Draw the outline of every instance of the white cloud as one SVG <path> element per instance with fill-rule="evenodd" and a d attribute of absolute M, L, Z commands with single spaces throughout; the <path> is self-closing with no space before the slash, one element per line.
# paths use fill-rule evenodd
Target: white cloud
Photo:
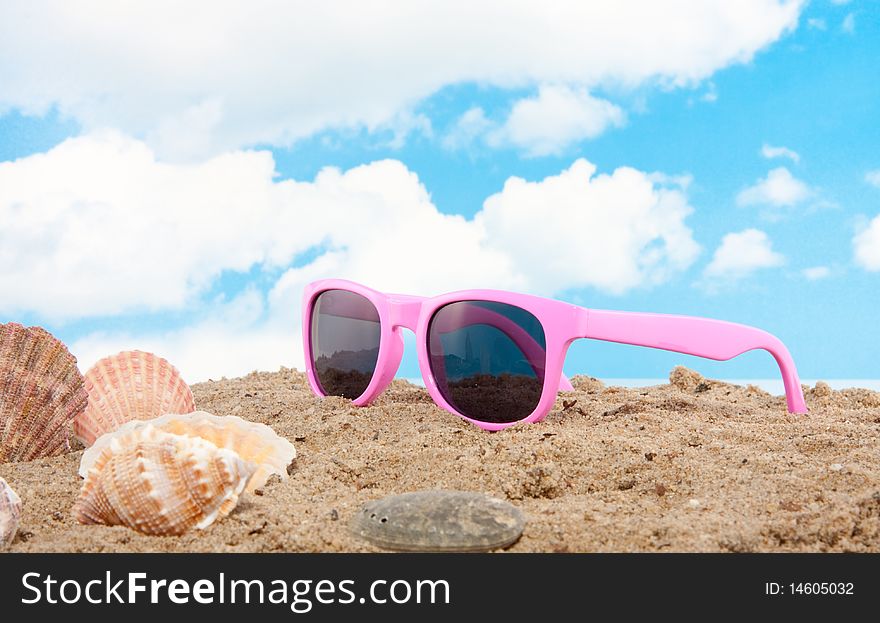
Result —
<path fill-rule="evenodd" d="M 868 225 L 853 238 L 854 251 L 856 263 L 865 269 L 871 271 L 880 271 L 880 216 L 876 216 Z"/>
<path fill-rule="evenodd" d="M 809 28 L 823 31 L 827 29 L 827 25 L 825 20 L 820 18 L 808 18 L 807 23 Z"/>
<path fill-rule="evenodd" d="M 444 137 L 442 143 L 445 148 L 453 150 L 468 148 L 472 146 L 476 141 L 484 139 L 488 132 L 495 127 L 494 123 L 487 118 L 484 111 L 481 107 L 472 107 L 460 116 L 454 123 L 452 127 Z"/>
<path fill-rule="evenodd" d="M 280 212 L 274 209 L 295 186 L 271 183 L 275 165 L 269 153 L 240 152 L 223 155 L 196 166 L 174 166 L 157 163 L 149 147 L 111 132 L 66 141 L 46 153 L 0 164 L 0 253 L 3 265 L 16 268 L 0 272 L 0 309 L 9 312 L 26 309 L 54 318 L 110 314 L 141 307 L 150 310 L 182 308 L 224 270 L 243 271 L 255 263 L 286 264 L 304 243 L 298 216 L 294 211 Z M 288 237 L 265 231 L 271 224 L 293 232 Z"/>
<path fill-rule="evenodd" d="M 737 280 L 745 277 L 760 269 L 782 266 L 786 260 L 783 256 L 772 249 L 772 244 L 766 233 L 760 230 L 750 228 L 740 232 L 730 233 L 724 236 L 720 245 L 716 250 L 711 261 L 704 271 L 704 276 L 711 280 Z"/>
<path fill-rule="evenodd" d="M 831 270 L 826 266 L 817 266 L 806 268 L 801 271 L 804 277 L 809 280 L 812 281 L 820 280 L 830 276 Z"/>
<path fill-rule="evenodd" d="M 718 93 L 716 84 L 710 80 L 706 92 L 700 96 L 700 100 L 709 103 L 715 103 L 718 99 Z"/>
<path fill-rule="evenodd" d="M 865 178 L 866 182 L 876 187 L 880 188 L 880 169 L 876 169 L 878 170 L 873 170 L 866 173 Z"/>
<path fill-rule="evenodd" d="M 529 156 L 559 155 L 573 143 L 598 136 L 610 127 L 621 126 L 625 120 L 624 112 L 609 101 L 592 96 L 584 89 L 575 89 L 559 85 L 542 85 L 536 96 L 518 100 L 514 105 L 505 123 L 488 136 L 489 143 L 495 145 L 512 145 L 523 150 Z"/>
<path fill-rule="evenodd" d="M 519 99 L 514 103 L 508 116 L 502 123 L 489 119 L 481 107 L 472 107 L 458 118 L 444 137 L 443 146 L 449 149 L 466 149 L 478 142 L 495 147 L 511 147 L 521 150 L 526 156 L 533 157 L 562 154 L 574 143 L 596 137 L 610 127 L 623 125 L 626 116 L 623 110 L 606 100 L 594 97 L 585 89 L 559 85 L 542 85 L 535 96 Z"/>
<path fill-rule="evenodd" d="M 614 294 L 660 282 L 693 263 L 699 249 L 684 221 L 692 210 L 677 179 L 624 168 L 597 176 L 593 165 L 583 160 L 537 183 L 511 178 L 472 219 L 439 213 L 417 176 L 396 160 L 380 161 L 346 170 L 324 169 L 310 182 L 277 179 L 271 153 L 250 151 L 231 152 L 197 165 L 160 163 L 147 145 L 111 131 L 68 140 L 50 151 L 0 165 L 0 264 L 15 269 L 0 271 L 0 314 L 32 313 L 56 322 L 131 312 L 172 310 L 195 317 L 188 326 L 171 331 L 96 332 L 77 341 L 74 349 L 84 363 L 122 348 L 149 348 L 168 356 L 192 379 L 302 363 L 296 330 L 302 286 L 313 279 L 332 276 L 354 279 L 384 290 L 429 294 L 462 288 L 491 286 L 547 294 L 588 285 Z M 250 289 L 230 301 L 205 298 L 224 272 L 253 272 L 277 281 L 268 294 Z M 317 258 L 297 267 L 294 259 L 308 251 Z"/>
<path fill-rule="evenodd" d="M 392 149 L 399 149 L 404 146 L 407 138 L 413 134 L 419 134 L 427 138 L 432 138 L 434 134 L 431 119 L 426 115 L 421 113 L 415 114 L 405 110 L 400 113 L 387 124 L 388 129 L 392 132 L 392 137 L 388 144 Z"/>
<path fill-rule="evenodd" d="M 841 28 L 842 32 L 849 34 L 853 34 L 855 31 L 855 15 L 852 13 L 848 13 L 841 23 Z"/>
<path fill-rule="evenodd" d="M 501 0 L 374 4 L 354 1 L 322 5 L 268 1 L 207 0 L 181 3 L 127 2 L 124 10 L 109 10 L 104 2 L 33 1 L 0 3 L 0 111 L 14 107 L 30 114 L 43 114 L 53 107 L 82 124 L 86 131 L 109 126 L 145 140 L 164 158 L 200 157 L 254 144 L 286 144 L 328 128 L 381 128 L 445 86 L 468 83 L 520 89 L 542 84 L 564 84 L 587 89 L 605 86 L 631 88 L 647 84 L 692 85 L 731 64 L 748 62 L 756 53 L 796 27 L 805 0 L 705 0 L 696 11 L 690 2 L 662 3 L 649 0 L 622 2 L 511 3 Z"/>
<path fill-rule="evenodd" d="M 787 158 L 796 163 L 799 163 L 800 159 L 800 155 L 795 151 L 783 146 L 772 146 L 766 143 L 762 145 L 761 153 L 763 157 L 767 159 L 782 158 Z"/>
<path fill-rule="evenodd" d="M 365 274 L 393 275 L 392 253 L 386 237 L 399 237 L 400 253 L 416 253 L 427 231 L 441 244 L 456 245 L 459 251 L 443 260 L 449 274 L 465 273 L 472 264 L 480 264 L 483 277 L 507 282 L 504 259 L 479 249 L 479 232 L 463 218 L 439 214 L 414 174 L 397 161 L 383 161 L 351 169 L 344 174 L 332 168 L 324 169 L 313 182 L 278 181 L 270 152 L 232 152 L 193 166 L 158 163 L 147 145 L 112 132 L 71 139 L 44 154 L 0 164 L 0 253 L 3 265 L 17 268 L 0 272 L 0 311 L 31 310 L 51 319 L 113 314 L 134 310 L 183 309 L 208 288 L 223 271 L 247 271 L 255 265 L 284 268 L 299 254 L 321 245 L 367 256 L 361 263 Z M 382 271 L 377 263 L 390 262 Z"/>
<path fill-rule="evenodd" d="M 741 206 L 764 205 L 774 207 L 792 207 L 804 201 L 814 193 L 807 184 L 793 176 L 786 167 L 779 167 L 769 171 L 766 177 L 758 180 L 755 184 L 741 191 L 737 197 L 737 204 Z"/>
<path fill-rule="evenodd" d="M 165 332 L 146 332 L 134 330 L 107 332 L 100 331 L 86 335 L 70 344 L 70 349 L 77 357 L 80 368 L 85 371 L 99 359 L 120 350 L 138 349 L 156 353 L 167 358 L 179 368 L 188 382 L 244 375 L 254 370 L 276 370 L 281 366 L 297 366 L 302 370 L 303 354 L 300 334 L 296 325 L 300 314 L 298 301 L 287 301 L 291 306 L 286 309 L 277 304 L 270 305 L 259 292 L 249 290 L 228 302 L 216 301 L 211 303 L 212 311 L 210 316 L 191 325 Z"/>
<path fill-rule="evenodd" d="M 514 270 L 541 292 L 550 293 L 569 288 L 592 286 L 611 292 L 620 293 L 643 284 L 660 282 L 673 273 L 689 266 L 697 257 L 699 249 L 684 221 L 692 211 L 681 188 L 675 185 L 661 186 L 650 176 L 631 168 L 622 167 L 609 174 L 595 175 L 595 166 L 581 159 L 559 175 L 549 177 L 540 182 L 528 182 L 515 176 L 507 180 L 502 191 L 488 198 L 474 221 L 487 232 L 487 246 L 508 253 Z"/>

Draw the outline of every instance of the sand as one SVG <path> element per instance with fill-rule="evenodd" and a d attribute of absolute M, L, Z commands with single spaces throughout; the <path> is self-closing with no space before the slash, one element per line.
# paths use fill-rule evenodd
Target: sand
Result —
<path fill-rule="evenodd" d="M 880 551 L 880 393 L 859 389 L 832 391 L 823 382 L 806 392 L 810 415 L 788 415 L 783 400 L 757 389 L 707 380 L 684 368 L 675 369 L 666 385 L 634 389 L 607 387 L 591 377 L 575 377 L 575 392 L 560 394 L 554 411 L 542 422 L 489 434 L 434 406 L 425 390 L 399 380 L 370 408 L 355 408 L 343 399 L 313 397 L 303 373 L 287 369 L 194 386 L 197 408 L 266 423 L 295 444 L 298 454 L 289 479 L 267 485 L 258 495 L 247 495 L 229 517 L 203 531 L 196 530 L 181 537 L 145 537 L 125 527 L 79 526 L 69 514 L 82 482 L 76 474 L 81 451 L 28 463 L 0 465 L 0 473 L 18 491 L 25 505 L 19 534 L 10 551 L 111 552 L 225 552 L 376 551 L 347 532 L 348 519 L 369 499 L 432 487 L 482 491 L 508 500 L 526 512 L 527 523 L 523 537 L 508 552 L 649 551 Z"/>

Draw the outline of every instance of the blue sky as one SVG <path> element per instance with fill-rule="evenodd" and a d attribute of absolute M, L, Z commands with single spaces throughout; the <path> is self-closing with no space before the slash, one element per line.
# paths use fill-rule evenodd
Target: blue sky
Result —
<path fill-rule="evenodd" d="M 598 177 L 624 167 L 667 176 L 659 185 L 681 194 L 691 211 L 681 219 L 695 248 L 618 287 L 601 280 L 602 267 L 583 265 L 584 279 L 524 268 L 525 278 L 507 277 L 502 269 L 473 269 L 483 288 L 514 285 L 592 307 L 702 315 L 756 325 L 775 333 L 789 346 L 803 378 L 879 379 L 880 223 L 880 145 L 880 4 L 818 1 L 797 7 L 793 23 L 768 34 L 749 60 L 724 59 L 686 79 L 689 68 L 661 69 L 633 79 L 628 68 L 600 67 L 612 79 L 528 78 L 522 80 L 449 78 L 418 89 L 382 111 L 350 109 L 341 121 L 287 126 L 277 132 L 222 118 L 179 148 L 145 109 L 125 105 L 136 95 L 111 82 L 108 92 L 120 94 L 117 103 L 81 105 L 92 94 L 98 102 L 103 90 L 87 84 L 70 95 L 64 82 L 35 89 L 16 75 L 21 87 L 3 87 L 4 63 L 0 62 L 0 157 L 7 175 L 22 179 L 19 166 L 72 139 L 106 141 L 121 153 L 144 148 L 182 180 L 200 164 L 233 153 L 271 155 L 274 175 L 260 187 L 277 188 L 285 179 L 311 184 L 325 167 L 336 167 L 344 174 L 340 189 L 383 183 L 398 184 L 414 173 L 440 215 L 462 215 L 470 224 L 493 194 L 506 206 L 518 205 L 504 185 L 513 176 L 539 184 L 570 169 L 579 158 L 594 164 Z M 83 363 L 117 348 L 144 347 L 161 351 L 196 379 L 297 362 L 296 336 L 285 323 L 298 323 L 297 286 L 307 275 L 336 276 L 320 267 L 321 257 L 343 244 L 319 232 L 275 254 L 279 241 L 255 239 L 253 252 L 233 261 L 212 247 L 209 230 L 188 253 L 192 271 L 181 277 L 187 291 L 179 296 L 140 297 L 133 291 L 118 299 L 90 282 L 58 298 L 8 286 L 17 300 L 0 307 L 0 319 L 42 324 L 79 349 Z M 580 341 L 570 351 L 566 371 L 606 377 L 663 377 L 678 362 L 722 378 L 774 378 L 778 373 L 768 354 L 754 351 L 725 364 L 632 347 Z M 365 275 L 366 283 L 409 285 L 415 277 L 396 277 L 403 267 L 417 265 L 432 246 L 432 231 L 420 232 L 418 220 L 404 233 L 425 238 L 395 256 L 387 239 L 350 253 L 363 264 L 336 264 L 343 276 Z M 531 127 L 528 115 L 514 128 L 513 113 L 523 102 L 548 103 L 553 94 L 576 107 L 574 122 L 557 128 Z M 58 208 L 45 196 L 64 197 L 74 211 L 93 196 L 75 182 L 29 201 L 26 188 L 0 197 L 0 215 L 23 205 L 31 213 Z M 432 280 L 431 269 L 414 283 L 427 294 L 467 278 L 468 265 L 483 264 L 483 255 Z M 76 245 L 59 242 L 49 255 L 65 264 L 60 248 L 94 248 L 116 233 L 112 229 L 91 240 L 88 227 Z M 405 169 L 364 169 L 364 179 L 349 180 L 345 171 L 382 160 L 400 162 Z M 193 100 L 198 122 L 171 126 L 187 128 L 213 115 L 204 89 Z M 174 186 L 172 200 L 211 180 L 209 174 Z M 123 190 L 95 190 L 114 210 L 127 201 Z M 400 376 L 418 376 L 412 342 Z M 461 131 L 463 114 L 479 110 L 470 138 Z M 51 177 L 50 164 L 34 164 L 33 185 Z M 31 231 L 45 245 L 45 219 L 35 218 Z M 72 250 L 71 262 L 100 267 L 101 257 L 84 259 Z M 141 235 L 133 242 L 149 255 L 155 241 Z M 223 202 L 208 205 L 206 214 L 224 220 Z M 224 232 L 217 244 L 236 247 L 234 232 Z M 218 363 L 218 352 L 241 358 L 237 365 Z M 227 181 L 237 168 L 208 167 Z M 138 279 L 138 270 L 120 261 L 116 268 Z M 284 69 L 276 69 L 265 81 L 285 81 Z M 776 169 L 779 185 L 758 184 Z M 318 93 L 332 103 L 331 80 Z M 29 256 L 23 251 L 6 251 L 14 262 Z M 70 33 L 50 31 L 47 37 L 65 41 Z M 10 261 L 2 271 L 28 272 Z M 102 302 L 70 301 L 81 293 Z M 684 234 L 676 232 L 667 244 L 682 244 Z M 373 202 L 347 209 L 370 211 Z M 589 257 L 575 252 L 558 260 Z M 90 142 L 76 148 L 92 155 Z M 40 97 L 18 95 L 29 88 Z M 0 49 L 8 61 L 14 49 Z M 153 210 L 149 202 L 132 210 Z M 392 204 L 398 195 L 383 191 Z M 347 218 L 344 205 L 335 218 Z M 245 180 L 231 188 L 250 188 Z"/>

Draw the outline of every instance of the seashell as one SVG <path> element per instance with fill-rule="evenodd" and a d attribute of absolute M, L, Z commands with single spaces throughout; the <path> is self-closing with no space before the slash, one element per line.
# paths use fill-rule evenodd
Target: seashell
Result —
<path fill-rule="evenodd" d="M 524 529 L 525 519 L 521 511 L 505 501 L 476 492 L 429 490 L 390 496 L 369 502 L 352 519 L 350 526 L 352 533 L 381 548 L 397 551 L 426 552 L 482 552 L 509 547 L 519 539 Z"/>
<path fill-rule="evenodd" d="M 288 441 L 278 435 L 267 425 L 248 421 L 236 416 L 218 416 L 201 411 L 186 414 L 169 414 L 147 421 L 132 421 L 101 437 L 83 454 L 79 470 L 80 476 L 85 477 L 103 450 L 115 440 L 126 446 L 130 437 L 149 424 L 157 429 L 174 434 L 199 437 L 221 447 L 234 451 L 246 461 L 256 464 L 257 468 L 246 490 L 250 492 L 261 487 L 273 473 L 287 479 L 287 467 L 296 455 L 295 447 Z"/>
<path fill-rule="evenodd" d="M 190 388 L 182 379 L 177 369 L 166 360 L 154 354 L 140 351 L 125 351 L 98 361 L 85 375 L 85 384 L 88 395 L 88 408 L 74 421 L 74 434 L 86 447 L 91 446 L 99 436 L 115 430 L 131 420 L 147 420 L 169 413 L 188 413 L 194 411 L 194 401 Z"/>
<path fill-rule="evenodd" d="M 171 434 L 147 425 L 128 437 L 125 444 L 115 438 L 102 452 L 87 475 L 74 508 L 74 516 L 84 524 L 125 525 L 146 535 L 180 535 L 192 528 L 203 529 L 232 511 L 256 468 L 255 464 L 244 461 L 233 451 L 218 447 L 204 439 Z"/>
<path fill-rule="evenodd" d="M 0 547 L 4 547 L 10 545 L 14 539 L 17 532 L 22 506 L 20 498 L 2 477 L 0 477 Z"/>
<path fill-rule="evenodd" d="M 87 400 L 83 377 L 78 369 L 76 360 L 63 343 L 42 328 L 36 327 L 27 328 L 17 323 L 0 324 L 0 462 L 25 461 L 62 454 L 70 450 L 70 423 L 86 408 Z"/>

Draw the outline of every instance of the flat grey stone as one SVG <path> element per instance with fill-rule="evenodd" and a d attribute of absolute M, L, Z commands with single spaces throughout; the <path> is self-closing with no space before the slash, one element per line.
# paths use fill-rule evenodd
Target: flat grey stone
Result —
<path fill-rule="evenodd" d="M 349 527 L 354 534 L 377 546 L 388 550 L 418 552 L 481 552 L 510 546 L 520 538 L 525 524 L 524 516 L 518 508 L 500 499 L 473 492 L 434 490 L 394 495 L 368 502 L 353 518 Z"/>

